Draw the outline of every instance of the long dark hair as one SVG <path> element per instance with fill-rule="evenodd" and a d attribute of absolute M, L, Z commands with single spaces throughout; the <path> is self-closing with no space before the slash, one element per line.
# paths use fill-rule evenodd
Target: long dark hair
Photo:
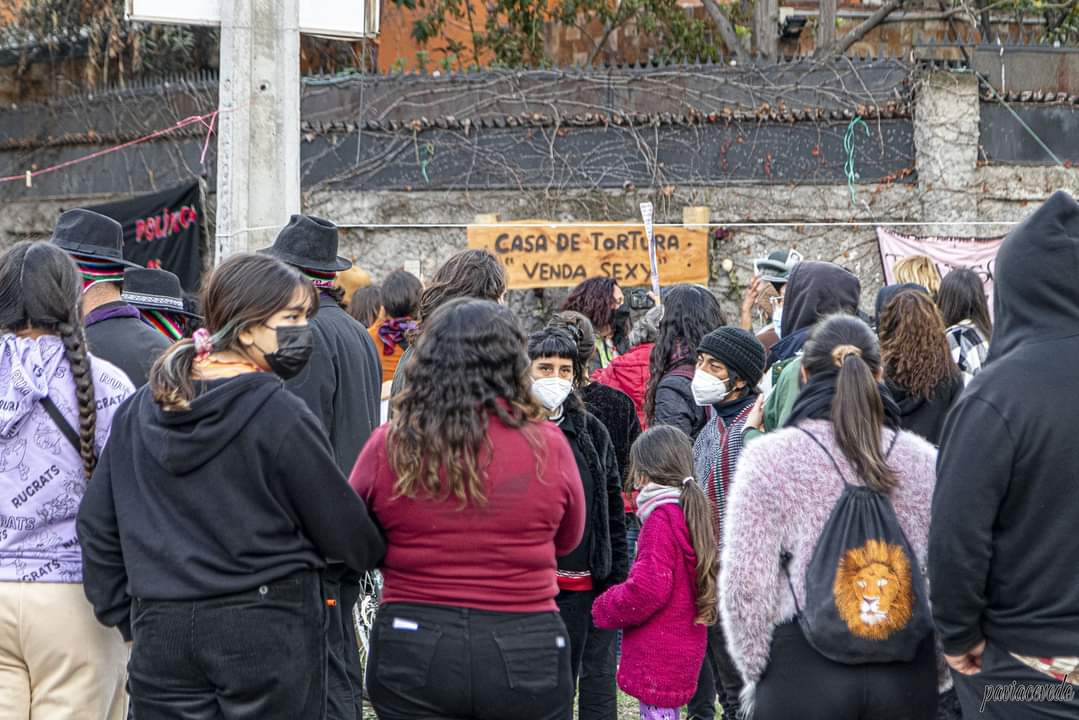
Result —
<path fill-rule="evenodd" d="M 570 294 L 564 302 L 561 309 L 581 313 L 590 320 L 596 332 L 613 331 L 613 320 L 615 310 L 612 306 L 617 281 L 603 276 L 585 280 L 574 287 Z"/>
<path fill-rule="evenodd" d="M 897 482 L 896 474 L 888 465 L 881 446 L 881 436 L 885 415 L 883 403 L 875 374 L 881 371 L 881 356 L 876 337 L 863 320 L 847 315 L 833 315 L 818 323 L 804 347 L 802 365 L 809 376 L 825 373 L 837 373 L 835 396 L 832 403 L 831 417 L 838 446 L 867 486 L 879 492 L 889 492 Z"/>
<path fill-rule="evenodd" d="M 881 352 L 886 376 L 897 385 L 922 398 L 932 399 L 943 382 L 959 375 L 959 370 L 952 357 L 940 311 L 927 294 L 914 290 L 904 290 L 887 303 L 880 317 L 879 332 Z"/>
<path fill-rule="evenodd" d="M 547 327 L 564 329 L 572 335 L 577 342 L 578 357 L 574 364 L 574 384 L 578 389 L 584 387 L 588 380 L 588 365 L 595 352 L 595 335 L 592 323 L 581 313 L 573 311 L 563 311 L 553 315 Z"/>
<path fill-rule="evenodd" d="M 374 324 L 382 309 L 381 288 L 377 285 L 372 285 L 355 290 L 350 300 L 348 310 L 349 314 L 366 328 Z"/>
<path fill-rule="evenodd" d="M 644 410 L 650 424 L 654 419 L 656 389 L 664 375 L 677 366 L 695 363 L 697 346 L 703 336 L 726 323 L 719 302 L 708 289 L 694 285 L 678 285 L 669 290 L 663 300 L 663 314 L 655 343 L 650 355 L 650 377 L 646 393 Z"/>
<path fill-rule="evenodd" d="M 91 364 L 82 328 L 81 303 L 81 276 L 72 259 L 60 248 L 50 243 L 25 241 L 16 244 L 0 257 L 0 328 L 10 333 L 30 328 L 58 335 L 63 343 L 66 358 L 75 382 L 79 419 L 80 453 L 86 478 L 90 478 L 96 465 L 94 445 L 96 429 L 96 406 Z"/>
<path fill-rule="evenodd" d="M 941 281 L 937 302 L 947 328 L 969 319 L 987 342 L 991 339 L 992 325 L 986 296 L 981 278 L 972 270 L 965 268 L 959 268 L 948 273 Z"/>
<path fill-rule="evenodd" d="M 204 288 L 201 300 L 205 329 L 210 333 L 214 352 L 231 351 L 246 355 L 238 336 L 249 327 L 264 323 L 289 305 L 298 288 L 310 294 L 309 315 L 317 311 L 318 299 L 316 288 L 300 271 L 268 255 L 258 254 L 238 254 L 230 257 L 214 270 Z M 149 383 L 155 400 L 163 409 L 171 411 L 187 409 L 195 396 L 192 374 L 196 352 L 193 340 L 184 340 L 175 345 L 156 361 L 150 372 Z"/>
<path fill-rule="evenodd" d="M 405 387 L 394 399 L 387 444 L 390 465 L 397 477 L 394 489 L 395 496 L 438 498 L 453 496 L 464 506 L 469 503 L 482 504 L 487 499 L 481 469 L 481 453 L 488 444 L 488 426 L 491 413 L 511 428 L 526 428 L 546 416 L 531 392 L 530 360 L 525 352 L 525 336 L 515 316 L 508 309 L 490 301 L 462 298 L 446 303 L 431 315 L 414 347 L 413 357 L 405 367 Z M 542 462 L 537 446 L 533 446 L 538 464 Z"/>
<path fill-rule="evenodd" d="M 718 568 L 717 545 L 709 501 L 703 490 L 692 478 L 694 469 L 692 443 L 685 433 L 672 426 L 659 425 L 650 428 L 638 437 L 631 448 L 628 477 L 631 482 L 651 482 L 663 486 L 680 488 L 682 492 L 680 501 L 696 557 L 696 623 L 712 626 L 717 620 L 717 582 Z M 690 482 L 684 482 L 688 476 Z"/>
<path fill-rule="evenodd" d="M 506 291 L 506 276 L 504 267 L 491 252 L 480 249 L 471 249 L 458 252 L 452 256 L 435 271 L 420 297 L 417 320 L 424 322 L 444 303 L 457 298 L 471 298 L 498 302 Z"/>

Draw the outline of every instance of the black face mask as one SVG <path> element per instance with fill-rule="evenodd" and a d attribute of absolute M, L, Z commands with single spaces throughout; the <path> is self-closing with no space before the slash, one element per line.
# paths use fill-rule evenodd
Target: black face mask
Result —
<path fill-rule="evenodd" d="M 278 346 L 276 351 L 271 353 L 264 353 L 264 359 L 274 373 L 283 380 L 288 380 L 299 374 L 307 364 L 313 351 L 313 339 L 310 325 L 298 326 L 280 326 L 276 328 L 270 328 L 267 324 L 267 328 L 275 330 Z"/>
<path fill-rule="evenodd" d="M 621 346 L 628 331 L 628 327 L 631 316 L 631 307 L 628 301 L 626 301 L 614 311 L 612 318 L 612 339 L 616 345 Z"/>

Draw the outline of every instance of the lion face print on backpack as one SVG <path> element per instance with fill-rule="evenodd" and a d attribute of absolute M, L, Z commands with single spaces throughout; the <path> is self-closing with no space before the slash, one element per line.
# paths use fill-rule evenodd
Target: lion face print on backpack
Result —
<path fill-rule="evenodd" d="M 845 487 L 821 533 L 806 571 L 805 608 L 797 607 L 799 623 L 808 641 L 818 652 L 834 661 L 847 664 L 910 662 L 915 656 L 919 645 L 933 631 L 925 581 L 887 495 L 868 488 L 848 483 L 831 454 L 815 436 L 800 427 L 828 456 Z M 782 560 L 785 571 L 791 556 L 784 554 Z"/>

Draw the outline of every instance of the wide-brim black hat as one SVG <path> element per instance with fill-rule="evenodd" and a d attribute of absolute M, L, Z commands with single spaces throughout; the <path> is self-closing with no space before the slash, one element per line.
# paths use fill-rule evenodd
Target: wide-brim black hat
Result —
<path fill-rule="evenodd" d="M 113 219 L 92 211 L 79 208 L 62 213 L 56 224 L 52 237 L 52 242 L 70 254 L 78 255 L 97 260 L 111 262 L 133 268 L 140 267 L 135 263 L 123 259 L 123 230 L 121 224 Z"/>
<path fill-rule="evenodd" d="M 123 289 L 121 299 L 136 308 L 159 311 L 196 318 L 200 317 L 186 310 L 179 278 L 174 274 L 163 269 L 129 268 L 124 271 Z"/>
<path fill-rule="evenodd" d="M 325 272 L 339 272 L 349 269 L 352 265 L 351 261 L 338 255 L 339 236 L 337 226 L 330 221 L 315 217 L 296 214 L 291 216 L 290 222 L 279 233 L 272 247 L 263 249 L 258 252 L 273 256 L 291 265 L 301 268 Z"/>

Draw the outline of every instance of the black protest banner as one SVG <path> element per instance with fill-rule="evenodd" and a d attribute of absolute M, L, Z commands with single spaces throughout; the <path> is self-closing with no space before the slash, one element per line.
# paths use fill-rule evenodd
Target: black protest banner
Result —
<path fill-rule="evenodd" d="M 93 206 L 86 208 L 117 220 L 124 228 L 124 259 L 146 267 L 165 269 L 177 275 L 186 291 L 195 291 L 200 283 L 202 264 L 200 251 L 202 214 L 197 181 L 155 193 L 137 196 L 127 200 Z"/>

